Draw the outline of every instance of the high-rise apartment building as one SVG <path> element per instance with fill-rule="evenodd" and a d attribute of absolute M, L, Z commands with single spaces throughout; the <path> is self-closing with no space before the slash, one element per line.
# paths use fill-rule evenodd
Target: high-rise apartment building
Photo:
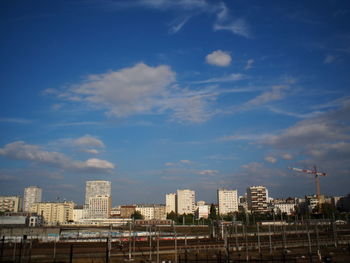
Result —
<path fill-rule="evenodd" d="M 182 214 L 194 214 L 195 210 L 195 191 L 187 189 L 183 189 L 185 190 L 177 190 L 177 213 L 181 215 Z"/>
<path fill-rule="evenodd" d="M 97 181 L 87 181 L 86 184 L 85 201 L 85 205 L 88 205 L 90 197 L 101 196 L 111 196 L 111 182 L 109 181 L 95 180 Z"/>
<path fill-rule="evenodd" d="M 247 188 L 247 197 L 248 209 L 253 213 L 264 213 L 268 211 L 268 194 L 267 189 L 263 186 L 252 186 Z"/>
<path fill-rule="evenodd" d="M 38 203 L 42 201 L 42 190 L 40 187 L 36 186 L 30 186 L 24 189 L 23 206 L 23 211 L 26 212 L 30 211 L 31 206 L 36 203 Z"/>
<path fill-rule="evenodd" d="M 238 197 L 237 190 L 218 189 L 217 192 L 217 198 L 219 211 L 219 215 L 223 215 L 234 212 L 238 212 Z"/>
<path fill-rule="evenodd" d="M 103 218 L 109 218 L 110 216 L 111 209 L 112 205 L 111 198 L 110 196 L 106 196 L 98 195 L 99 196 L 91 197 L 89 199 L 89 207 L 88 211 L 89 211 L 88 217 L 92 219 Z"/>
<path fill-rule="evenodd" d="M 166 194 L 166 213 L 177 212 L 176 205 L 176 194 L 174 193 L 169 193 L 171 194 Z"/>
<path fill-rule="evenodd" d="M 22 210 L 22 200 L 20 196 L 0 196 L 0 212 L 18 212 Z"/>
<path fill-rule="evenodd" d="M 87 181 L 86 184 L 85 200 L 84 211 L 84 218 L 109 218 L 110 214 L 112 202 L 111 201 L 111 181 L 95 180 L 97 181 Z"/>
<path fill-rule="evenodd" d="M 74 203 L 72 202 L 57 203 L 51 202 L 45 202 L 41 203 L 33 203 L 30 209 L 30 212 L 34 212 L 43 217 L 45 224 L 54 225 L 52 224 L 66 223 L 70 221 L 73 221 L 73 213 Z"/>

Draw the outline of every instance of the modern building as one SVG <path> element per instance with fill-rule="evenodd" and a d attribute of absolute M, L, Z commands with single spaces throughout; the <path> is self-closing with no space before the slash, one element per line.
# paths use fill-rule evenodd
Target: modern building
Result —
<path fill-rule="evenodd" d="M 85 205 L 87 205 L 89 204 L 89 200 L 91 197 L 100 196 L 110 196 L 111 198 L 111 182 L 109 181 L 98 180 L 94 181 L 88 181 L 86 182 L 85 201 Z"/>
<path fill-rule="evenodd" d="M 219 210 L 219 215 L 225 215 L 229 213 L 238 212 L 238 197 L 237 190 L 218 189 L 217 192 L 217 198 Z"/>
<path fill-rule="evenodd" d="M 20 212 L 22 209 L 22 198 L 19 196 L 0 196 L 0 212 Z"/>
<path fill-rule="evenodd" d="M 23 206 L 23 211 L 28 212 L 33 204 L 38 203 L 42 201 L 42 190 L 40 187 L 36 186 L 30 186 L 24 189 Z"/>
<path fill-rule="evenodd" d="M 112 205 L 111 197 L 106 195 L 96 195 L 98 196 L 90 197 L 89 200 L 89 207 L 88 212 L 89 210 L 88 218 L 94 219 L 101 218 L 109 218 L 110 216 L 111 209 Z"/>
<path fill-rule="evenodd" d="M 107 217 L 102 215 L 106 213 L 106 205 L 111 206 L 111 183 L 110 181 L 97 180 L 93 181 L 86 181 L 85 201 L 83 214 L 84 218 L 90 218 L 90 216 L 93 216 L 93 218 L 99 218 L 98 216 L 104 216 L 102 218 L 108 218 L 110 214 L 111 208 L 111 207 L 109 209 L 109 213 Z M 106 201 L 109 198 L 97 198 L 96 200 L 96 197 L 110 197 L 110 201 Z M 94 204 L 90 212 L 90 203 Z M 101 208 L 99 208 L 95 206 L 99 204 L 101 204 Z M 110 204 L 105 203 L 110 202 Z"/>
<path fill-rule="evenodd" d="M 173 212 L 177 213 L 176 204 L 176 193 L 169 193 L 171 194 L 166 194 L 166 212 L 167 214 Z"/>
<path fill-rule="evenodd" d="M 184 214 L 194 214 L 195 210 L 195 191 L 187 189 L 183 189 L 185 190 L 177 190 L 177 213 L 181 215 Z"/>
<path fill-rule="evenodd" d="M 268 197 L 268 193 L 266 187 L 262 186 L 252 186 L 247 188 L 247 197 L 248 209 L 253 213 L 263 213 L 268 212 L 268 201 L 267 203 Z"/>
<path fill-rule="evenodd" d="M 55 203 L 53 202 L 42 202 L 40 203 L 34 203 L 31 207 L 31 212 L 36 213 L 42 216 L 45 224 L 52 225 L 66 223 L 73 221 L 73 213 L 74 203 L 72 202 Z"/>

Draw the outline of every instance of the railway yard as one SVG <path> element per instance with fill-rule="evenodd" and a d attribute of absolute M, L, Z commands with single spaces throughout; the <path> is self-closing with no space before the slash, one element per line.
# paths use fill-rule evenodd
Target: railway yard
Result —
<path fill-rule="evenodd" d="M 213 227 L 203 226 L 163 226 L 104 228 L 81 227 L 39 228 L 34 230 L 27 228 L 18 229 L 6 228 L 1 228 L 1 262 L 93 262 L 97 263 L 104 262 L 225 262 L 350 262 L 350 224 L 340 225 L 331 224 L 327 225 L 295 224 L 293 225 L 280 225 L 258 226 L 230 225 Z"/>

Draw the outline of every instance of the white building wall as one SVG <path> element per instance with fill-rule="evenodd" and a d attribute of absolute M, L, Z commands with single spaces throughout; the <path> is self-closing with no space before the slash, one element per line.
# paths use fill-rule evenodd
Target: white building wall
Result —
<path fill-rule="evenodd" d="M 89 218 L 95 219 L 98 218 L 109 218 L 111 209 L 111 197 L 109 196 L 96 196 L 94 197 L 90 197 L 89 202 L 88 212 Z"/>
<path fill-rule="evenodd" d="M 106 181 L 99 180 L 95 181 L 87 181 L 86 183 L 85 200 L 85 204 L 88 205 L 91 197 L 100 196 L 111 196 L 111 183 L 110 181 Z"/>
<path fill-rule="evenodd" d="M 176 213 L 177 212 L 176 205 L 176 194 L 174 193 L 169 193 L 171 194 L 166 194 L 166 213 L 168 213 L 172 212 L 172 211 Z"/>
<path fill-rule="evenodd" d="M 182 214 L 193 214 L 195 211 L 195 191 L 187 189 L 183 189 L 185 190 L 177 190 L 177 213 L 181 215 Z"/>
<path fill-rule="evenodd" d="M 38 203 L 42 201 L 42 190 L 40 187 L 36 186 L 31 186 L 24 189 L 23 206 L 23 211 L 28 212 L 30 211 L 32 205 L 36 203 Z"/>
<path fill-rule="evenodd" d="M 222 215 L 223 215 L 234 212 L 238 212 L 238 197 L 237 190 L 218 189 L 217 196 L 218 200 L 219 214 Z"/>

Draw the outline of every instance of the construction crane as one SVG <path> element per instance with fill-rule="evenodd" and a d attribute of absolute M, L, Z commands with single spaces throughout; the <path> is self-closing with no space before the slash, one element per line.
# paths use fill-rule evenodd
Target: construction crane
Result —
<path fill-rule="evenodd" d="M 327 176 L 327 174 L 326 173 L 318 172 L 316 166 L 313 166 L 313 168 L 311 170 L 307 169 L 293 168 L 295 167 L 287 167 L 290 169 L 295 171 L 304 173 L 311 174 L 315 176 L 316 192 L 316 196 L 319 201 L 320 199 L 320 187 L 319 176 Z"/>

